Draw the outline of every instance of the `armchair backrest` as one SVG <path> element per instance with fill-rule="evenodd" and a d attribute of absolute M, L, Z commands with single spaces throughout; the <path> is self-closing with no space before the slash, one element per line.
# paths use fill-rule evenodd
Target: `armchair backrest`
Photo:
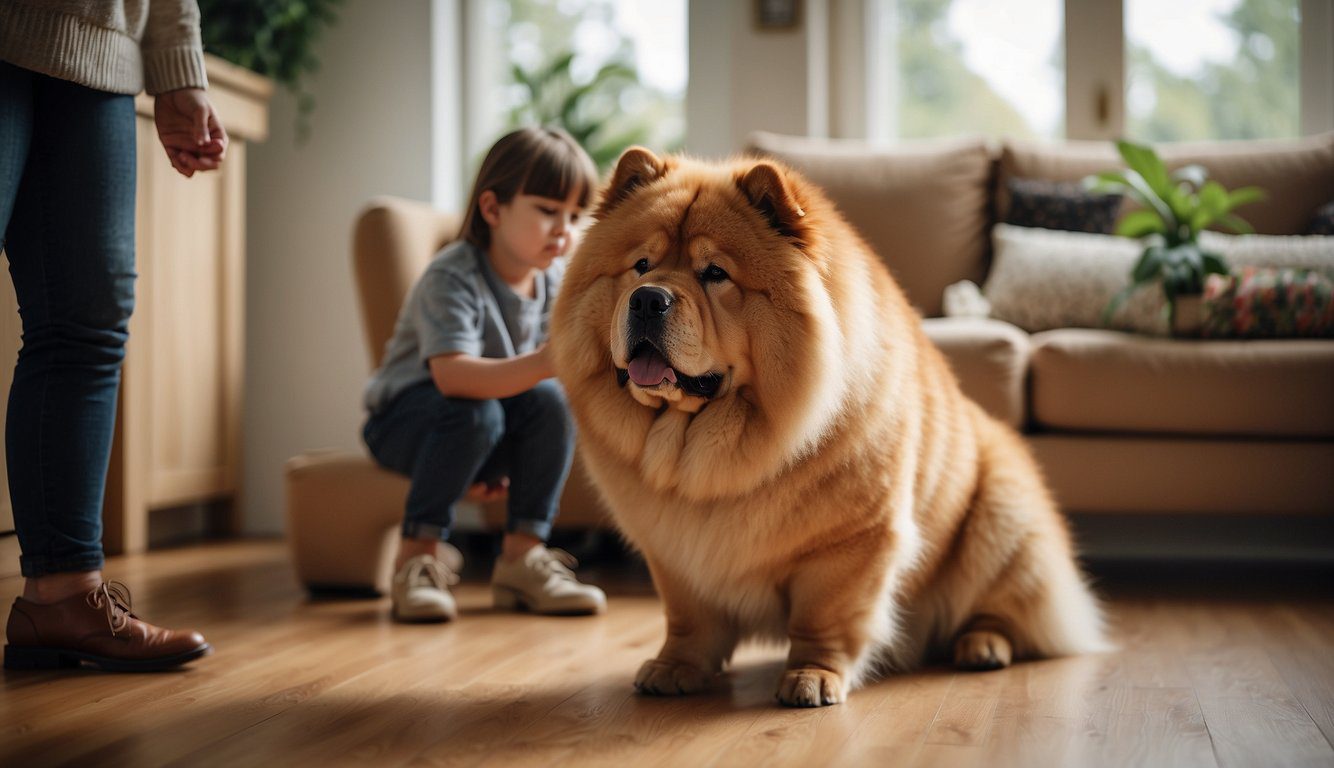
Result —
<path fill-rule="evenodd" d="M 392 334 L 398 313 L 409 290 L 440 248 L 457 238 L 461 223 L 459 216 L 440 211 L 423 202 L 387 196 L 372 199 L 357 217 L 353 234 L 353 267 L 371 369 L 379 365 L 386 345 Z"/>

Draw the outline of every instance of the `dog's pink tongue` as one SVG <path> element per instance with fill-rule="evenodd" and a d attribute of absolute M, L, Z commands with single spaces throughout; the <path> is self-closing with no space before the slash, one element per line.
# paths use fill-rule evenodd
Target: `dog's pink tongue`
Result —
<path fill-rule="evenodd" d="M 630 361 L 628 367 L 628 372 L 630 379 L 640 386 L 655 386 L 659 384 L 665 379 L 673 383 L 677 381 L 675 372 L 667 363 L 665 359 L 655 351 L 649 351 L 639 355 Z"/>

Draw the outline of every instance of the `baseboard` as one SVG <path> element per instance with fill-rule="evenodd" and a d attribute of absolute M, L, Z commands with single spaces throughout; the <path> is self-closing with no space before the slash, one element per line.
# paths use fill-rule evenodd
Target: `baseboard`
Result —
<path fill-rule="evenodd" d="M 1080 551 L 1085 560 L 1196 563 L 1236 563 L 1334 566 L 1334 515 L 1208 514 L 1085 513 L 1068 515 Z"/>

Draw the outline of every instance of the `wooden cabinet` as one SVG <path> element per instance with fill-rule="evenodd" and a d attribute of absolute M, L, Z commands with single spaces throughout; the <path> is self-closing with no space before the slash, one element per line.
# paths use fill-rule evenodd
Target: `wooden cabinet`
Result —
<path fill-rule="evenodd" d="M 131 321 L 104 512 L 104 547 L 109 554 L 143 551 L 148 544 L 149 516 L 157 510 L 218 501 L 231 531 L 240 530 L 236 503 L 240 489 L 240 439 L 244 354 L 245 179 L 247 144 L 267 138 L 267 104 L 273 87 L 268 79 L 207 56 L 211 98 L 231 138 L 228 157 L 219 171 L 182 178 L 172 169 L 155 135 L 152 98 L 137 96 L 136 309 Z M 18 345 L 18 322 L 9 281 L 2 281 L 0 315 L 1 384 L 7 384 Z M 0 525 L 10 520 L 7 493 Z"/>

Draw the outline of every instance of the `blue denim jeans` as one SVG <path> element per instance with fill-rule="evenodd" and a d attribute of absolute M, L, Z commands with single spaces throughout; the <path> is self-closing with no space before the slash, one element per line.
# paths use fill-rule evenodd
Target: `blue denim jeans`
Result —
<path fill-rule="evenodd" d="M 134 299 L 135 117 L 132 97 L 101 92 L 0 62 L 0 242 L 7 255 L 22 324 L 22 339 L 9 398 L 5 436 L 9 489 L 21 551 L 21 570 L 24 577 L 98 569 L 103 565 L 101 512 L 116 411 L 120 371 Z"/>
<path fill-rule="evenodd" d="M 473 483 L 510 477 L 507 531 L 526 533 L 544 541 L 549 537 L 560 497 L 573 460 L 575 432 L 563 390 L 555 379 L 547 379 L 520 395 L 496 400 L 479 400 L 444 397 L 430 380 L 398 394 L 380 413 L 371 413 L 362 434 L 374 458 L 383 466 L 411 477 L 402 531 L 405 538 L 447 538 L 454 520 L 455 507 Z"/>

